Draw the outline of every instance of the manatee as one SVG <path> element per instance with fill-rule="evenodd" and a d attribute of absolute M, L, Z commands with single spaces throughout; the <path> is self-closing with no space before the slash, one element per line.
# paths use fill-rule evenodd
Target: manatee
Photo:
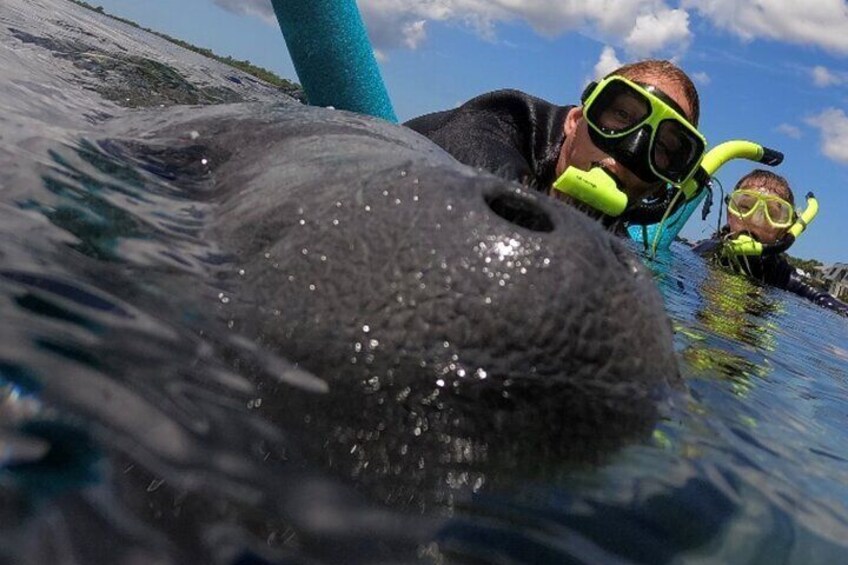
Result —
<path fill-rule="evenodd" d="M 145 145 L 127 145 L 135 158 L 178 159 L 181 151 L 209 155 L 211 178 L 203 198 L 215 204 L 205 236 L 232 259 L 213 276 L 226 301 L 218 313 L 219 322 L 327 382 L 327 393 L 317 394 L 263 387 L 262 415 L 296 437 L 309 457 L 385 501 L 402 500 L 418 509 L 443 505 L 457 491 L 472 491 L 491 480 L 556 471 L 566 461 L 597 461 L 612 448 L 651 431 L 661 400 L 678 378 L 668 321 L 650 273 L 623 243 L 568 206 L 460 164 L 428 140 L 403 127 L 350 113 L 290 104 L 218 107 L 156 115 L 168 127 L 133 132 Z"/>
<path fill-rule="evenodd" d="M 0 98 L 9 110 L 0 121 L 0 337 L 0 441 L 6 449 L 0 472 L 0 561 L 45 563 L 70 555 L 80 562 L 202 562 L 268 561 L 395 562 L 416 557 L 451 526 L 443 517 L 487 494 L 553 476 L 575 465 L 603 462 L 623 445 L 648 437 L 679 378 L 668 319 L 650 273 L 628 247 L 592 221 L 557 201 L 460 164 L 431 142 L 406 128 L 359 115 L 302 105 L 251 82 L 230 82 L 231 71 L 196 58 L 186 62 L 144 35 L 116 34 L 101 16 L 64 1 L 14 2 L 3 36 L 3 69 L 13 80 L 0 82 Z M 106 100 L 135 75 L 138 51 L 149 61 L 143 75 L 211 80 L 216 100 L 225 85 L 248 103 L 126 109 Z M 169 94 L 182 98 L 189 86 L 179 81 Z M 147 98 L 132 88 L 131 104 Z"/>

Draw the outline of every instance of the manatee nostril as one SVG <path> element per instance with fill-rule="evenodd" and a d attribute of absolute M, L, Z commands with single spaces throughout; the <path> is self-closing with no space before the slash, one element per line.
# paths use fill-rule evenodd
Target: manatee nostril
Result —
<path fill-rule="evenodd" d="M 512 223 L 533 231 L 542 232 L 550 232 L 554 230 L 554 224 L 545 210 L 535 202 L 519 195 L 510 193 L 485 194 L 484 199 L 491 210 L 499 216 Z"/>

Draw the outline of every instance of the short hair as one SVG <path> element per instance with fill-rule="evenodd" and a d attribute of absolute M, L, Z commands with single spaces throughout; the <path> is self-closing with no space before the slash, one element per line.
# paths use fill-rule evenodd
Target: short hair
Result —
<path fill-rule="evenodd" d="M 759 189 L 766 193 L 775 195 L 788 201 L 794 206 L 794 195 L 788 182 L 785 178 L 770 171 L 761 169 L 755 169 L 741 178 L 737 183 L 733 190 L 737 190 L 743 187 Z"/>
<path fill-rule="evenodd" d="M 700 105 L 698 92 L 693 82 L 684 71 L 668 60 L 656 60 L 650 59 L 624 65 L 608 74 L 605 78 L 614 75 L 618 75 L 633 81 L 646 81 L 651 79 L 664 78 L 670 80 L 680 86 L 692 110 L 691 123 L 697 128 L 700 116 Z"/>

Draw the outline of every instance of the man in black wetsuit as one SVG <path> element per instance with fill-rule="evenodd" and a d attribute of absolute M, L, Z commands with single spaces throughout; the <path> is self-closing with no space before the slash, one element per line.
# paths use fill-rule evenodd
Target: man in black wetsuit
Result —
<path fill-rule="evenodd" d="M 794 204 L 794 196 L 788 182 L 782 177 L 766 170 L 755 170 L 740 179 L 728 199 L 727 210 L 728 223 L 712 238 L 698 243 L 692 248 L 695 252 L 746 275 L 762 283 L 790 291 L 829 309 L 848 315 L 848 306 L 828 293 L 817 289 L 804 281 L 781 253 L 737 257 L 727 251 L 728 242 L 740 234 L 746 233 L 762 244 L 774 244 L 780 241 L 797 219 Z"/>
<path fill-rule="evenodd" d="M 516 90 L 501 90 L 479 96 L 454 109 L 425 115 L 409 121 L 406 125 L 431 139 L 460 161 L 567 200 L 562 192 L 552 189 L 553 184 L 570 165 L 584 171 L 600 167 L 614 179 L 618 189 L 626 195 L 628 204 L 621 218 L 634 222 L 633 212 L 642 198 L 666 191 L 667 183 L 682 180 L 677 177 L 693 172 L 703 152 L 703 139 L 695 130 L 699 117 L 699 98 L 695 86 L 684 72 L 668 61 L 648 60 L 624 66 L 611 73 L 601 84 L 611 77 L 622 77 L 642 88 L 641 97 L 654 99 L 644 112 L 628 105 L 613 107 L 614 119 L 626 120 L 616 132 L 615 123 L 604 122 L 605 115 L 591 120 L 591 110 L 584 116 L 584 109 L 593 98 L 599 108 L 601 95 L 592 97 L 592 88 L 599 88 L 595 82 L 585 92 L 580 106 L 558 106 Z M 659 105 L 664 108 L 664 122 L 679 121 L 666 134 L 658 121 L 648 123 L 650 113 L 658 112 Z M 670 147 L 678 153 L 670 153 L 673 162 L 681 161 L 676 171 L 673 166 L 663 167 L 662 160 L 656 156 Z M 642 223 L 654 223 L 656 218 L 648 218 Z"/>

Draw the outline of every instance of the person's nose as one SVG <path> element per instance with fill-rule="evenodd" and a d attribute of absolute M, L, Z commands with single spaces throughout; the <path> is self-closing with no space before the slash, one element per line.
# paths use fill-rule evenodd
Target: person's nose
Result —
<path fill-rule="evenodd" d="M 766 219 L 764 209 L 762 206 L 758 206 L 754 211 L 750 219 L 752 223 L 758 225 L 762 226 L 766 225 Z"/>
<path fill-rule="evenodd" d="M 650 138 L 650 130 L 643 128 L 630 135 L 626 142 L 620 145 L 620 150 L 632 159 L 638 157 L 641 146 L 642 147 L 648 143 Z"/>

